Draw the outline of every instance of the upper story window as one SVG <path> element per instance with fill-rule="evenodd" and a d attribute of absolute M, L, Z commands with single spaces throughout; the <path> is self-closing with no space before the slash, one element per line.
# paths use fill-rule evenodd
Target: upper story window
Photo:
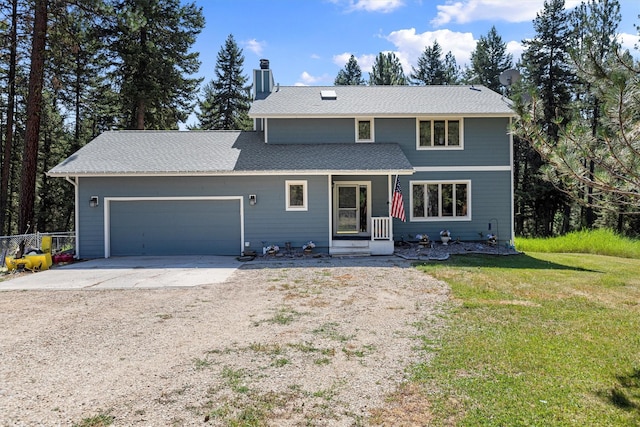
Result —
<path fill-rule="evenodd" d="M 374 142 L 374 120 L 371 118 L 363 118 L 361 119 L 356 119 L 356 142 Z"/>
<path fill-rule="evenodd" d="M 470 181 L 412 181 L 410 201 L 411 207 L 411 221 L 460 220 L 467 220 L 471 219 L 470 208 Z"/>
<path fill-rule="evenodd" d="M 463 132 L 462 119 L 423 119 L 419 118 L 417 121 L 417 149 L 427 149 L 440 148 L 459 149 L 463 149 Z"/>
<path fill-rule="evenodd" d="M 308 210 L 307 205 L 307 180 L 302 180 L 296 181 L 288 180 L 285 182 L 286 192 L 286 211 L 304 211 Z"/>

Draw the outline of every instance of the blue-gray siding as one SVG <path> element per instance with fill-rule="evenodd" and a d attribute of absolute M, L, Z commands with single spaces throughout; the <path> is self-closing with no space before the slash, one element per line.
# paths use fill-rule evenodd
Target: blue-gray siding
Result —
<path fill-rule="evenodd" d="M 507 132 L 509 122 L 508 118 L 466 118 L 464 122 L 464 149 L 440 149 L 416 150 L 415 121 L 413 123 L 413 138 L 409 141 L 400 141 L 401 148 L 413 166 L 510 166 L 510 138 Z"/>
<path fill-rule="evenodd" d="M 375 143 L 398 143 L 413 166 L 483 166 L 510 165 L 510 139 L 508 134 L 509 118 L 464 118 L 464 149 L 442 149 L 416 150 L 416 118 L 377 118 L 374 122 Z M 355 118 L 308 118 L 304 119 L 268 119 L 268 142 L 280 144 L 295 143 L 336 143 L 355 142 Z"/>
<path fill-rule="evenodd" d="M 273 89 L 273 75 L 270 70 L 260 69 L 253 69 L 253 76 L 254 88 L 253 86 L 254 95 L 256 99 L 262 99 L 267 96 Z"/>
<path fill-rule="evenodd" d="M 239 254 L 243 242 L 249 242 L 249 248 L 259 251 L 266 244 L 284 245 L 289 241 L 295 248 L 312 239 L 321 251 L 328 249 L 330 230 L 330 185 L 328 176 L 221 176 L 204 177 L 78 177 L 79 193 L 78 206 L 80 217 L 77 227 L 80 256 L 84 258 L 104 257 L 104 197 L 137 197 L 240 196 L 244 201 L 244 221 L 245 237 L 242 243 L 236 237 L 240 224 L 234 223 L 234 214 L 227 212 L 216 218 L 204 234 L 209 241 L 217 234 L 218 222 L 229 223 L 228 233 L 223 240 L 234 242 L 229 253 Z M 417 172 L 413 175 L 401 177 L 408 222 L 393 221 L 396 241 L 422 232 L 435 237 L 442 228 L 450 229 L 454 236 L 466 240 L 476 240 L 490 231 L 487 224 L 492 223 L 492 232 L 498 232 L 502 241 L 511 239 L 512 217 L 510 171 L 486 171 L 470 172 Z M 415 167 L 444 166 L 510 166 L 509 137 L 507 133 L 508 118 L 474 118 L 464 120 L 464 150 L 415 150 L 415 118 L 385 118 L 375 120 L 375 142 L 397 142 Z M 472 221 L 410 222 L 409 188 L 411 180 L 471 180 Z M 269 121 L 270 142 L 284 143 L 337 142 L 354 141 L 354 119 L 337 119 L 273 119 Z M 372 216 L 386 216 L 388 212 L 388 176 L 333 176 L 330 181 L 371 181 Z M 309 198 L 307 211 L 285 211 L 285 183 L 286 179 L 307 180 Z M 128 233 L 121 222 L 127 220 L 114 203 L 111 232 L 117 236 L 111 254 L 125 254 L 126 250 L 119 246 L 122 242 L 133 245 L 163 245 L 155 240 L 126 239 Z M 197 208 L 193 214 L 200 219 L 186 219 L 193 212 L 181 216 L 179 204 L 169 205 L 176 217 L 176 228 L 182 223 L 193 222 L 197 228 L 207 226 Z M 158 225 L 149 232 L 155 235 L 165 224 L 162 218 L 156 218 L 147 210 L 150 223 Z M 89 208 L 89 198 L 95 195 L 99 197 L 100 207 Z M 172 246 L 173 253 L 184 253 L 188 250 L 179 242 Z M 258 203 L 254 206 L 248 205 L 249 194 L 257 194 Z M 179 231 L 195 239 L 193 231 L 185 228 Z M 144 210 L 144 204 L 135 207 Z"/>
<path fill-rule="evenodd" d="M 511 241 L 512 219 L 511 192 L 511 175 L 509 171 L 499 172 L 419 172 L 409 177 L 402 177 L 401 180 L 405 210 L 407 215 L 407 222 L 402 222 L 394 218 L 394 240 L 406 240 L 418 234 L 426 233 L 433 239 L 438 239 L 440 230 L 447 229 L 451 231 L 453 238 L 470 241 L 483 239 L 490 232 L 496 233 L 501 241 Z M 444 219 L 435 221 L 410 221 L 411 205 L 410 206 L 411 181 L 434 181 L 444 181 L 471 180 L 471 220 L 458 220 L 452 221 Z M 492 223 L 490 231 L 488 223 Z"/>
<path fill-rule="evenodd" d="M 355 123 L 353 118 L 331 118 L 327 119 L 315 118 L 309 118 L 305 119 L 269 119 L 267 125 L 267 139 L 269 143 L 285 144 L 316 143 L 342 143 L 355 142 Z"/>
<path fill-rule="evenodd" d="M 277 244 L 282 246 L 289 241 L 295 248 L 312 239 L 317 244 L 320 251 L 327 251 L 329 235 L 329 206 L 328 202 L 329 186 L 327 176 L 302 176 L 288 177 L 266 176 L 249 176 L 229 177 L 220 176 L 216 177 L 122 177 L 78 178 L 80 220 L 77 227 L 80 256 L 84 258 L 104 257 L 104 217 L 103 213 L 104 197 L 174 197 L 197 196 L 242 196 L 244 201 L 245 242 L 249 242 L 249 248 L 260 251 L 264 244 Z M 307 211 L 285 211 L 285 179 L 307 180 L 309 200 Z M 89 200 L 92 195 L 98 195 L 100 203 L 98 208 L 89 208 Z M 248 205 L 249 194 L 256 194 L 258 202 L 255 206 Z M 180 216 L 178 212 L 175 221 L 176 228 L 180 226 Z M 237 255 L 240 251 L 239 245 L 234 245 Z"/>

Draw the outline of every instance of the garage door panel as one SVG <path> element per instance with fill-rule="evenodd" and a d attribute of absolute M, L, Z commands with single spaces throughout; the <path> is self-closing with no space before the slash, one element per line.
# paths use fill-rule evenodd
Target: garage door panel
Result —
<path fill-rule="evenodd" d="M 238 200 L 193 200 L 145 201 L 138 200 L 134 201 L 112 201 L 110 207 L 111 225 L 110 229 L 111 255 L 116 256 L 147 255 L 238 255 L 240 246 L 240 216 Z"/>

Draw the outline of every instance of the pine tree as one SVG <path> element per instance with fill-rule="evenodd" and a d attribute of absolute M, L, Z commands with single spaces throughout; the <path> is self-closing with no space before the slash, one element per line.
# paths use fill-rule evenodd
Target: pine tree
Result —
<path fill-rule="evenodd" d="M 432 47 L 427 46 L 417 61 L 418 69 L 412 67 L 413 71 L 410 76 L 410 80 L 415 84 L 430 85 L 438 85 L 453 84 L 457 83 L 458 77 L 458 68 L 454 57 L 450 51 L 446 55 L 444 60 L 442 56 L 443 53 L 440 44 L 435 40 Z"/>
<path fill-rule="evenodd" d="M 640 63 L 628 52 L 622 52 L 614 37 L 620 18 L 618 1 L 592 1 L 577 9 L 574 14 L 574 27 L 575 41 L 570 45 L 575 46 L 571 53 L 571 64 L 577 72 L 576 96 L 572 106 L 571 121 L 563 121 L 561 117 L 554 120 L 558 130 L 556 139 L 549 138 L 544 123 L 546 111 L 543 97 L 531 104 L 530 108 L 522 108 L 517 128 L 518 133 L 531 142 L 550 164 L 547 175 L 550 181 L 562 189 L 585 209 L 584 222 L 578 226 L 590 226 L 601 225 L 618 227 L 618 231 L 633 234 L 638 232 L 638 222 L 628 215 L 640 213 L 640 165 L 638 161 L 640 149 L 637 133 L 640 126 L 640 105 L 636 99 L 640 90 Z"/>
<path fill-rule="evenodd" d="M 29 89 L 27 103 L 27 116 L 21 176 L 20 197 L 20 208 L 18 222 L 18 230 L 23 233 L 35 225 L 34 220 L 35 209 L 37 161 L 39 145 L 43 91 L 46 39 L 48 12 L 48 0 L 36 0 L 35 5 L 29 81 Z"/>
<path fill-rule="evenodd" d="M 67 157 L 73 138 L 73 132 L 65 126 L 64 108 L 59 108 L 57 87 L 44 87 L 43 97 L 41 141 L 38 157 L 37 192 L 34 229 L 40 232 L 66 230 L 73 217 L 73 188 L 67 181 L 48 177 L 46 172 Z"/>
<path fill-rule="evenodd" d="M 184 122 L 193 108 L 197 89 L 202 79 L 187 77 L 197 72 L 200 64 L 197 52 L 188 52 L 204 25 L 203 10 L 194 3 L 184 4 L 177 0 L 112 0 L 115 13 L 115 22 L 106 30 L 107 42 L 112 48 L 115 65 L 112 80 L 119 83 L 117 90 L 121 99 L 122 117 L 121 127 L 136 129 L 176 129 L 179 122 Z"/>
<path fill-rule="evenodd" d="M 24 164 L 23 160 L 26 122 L 26 105 L 30 67 L 30 57 L 33 33 L 34 3 L 18 0 L 0 1 L 0 13 L 3 17 L 0 26 L 0 30 L 5 37 L 0 38 L 0 107 L 0 122 L 2 149 L 2 164 L 0 164 L 1 185 L 0 194 L 3 224 L 0 234 L 7 235 L 19 232 L 18 223 L 20 212 L 20 188 L 22 184 L 21 174 Z"/>
<path fill-rule="evenodd" d="M 17 50 L 18 2 L 18 0 L 11 0 L 11 8 L 9 29 L 7 38 L 9 51 L 7 56 L 9 61 L 7 65 L 7 86 L 6 90 L 7 94 L 6 119 L 5 130 L 2 152 L 2 163 L 0 175 L 0 235 L 10 234 L 9 232 L 10 228 L 7 214 L 9 205 L 9 183 L 11 167 L 11 155 L 13 147 L 14 123 L 15 110 L 16 86 Z"/>
<path fill-rule="evenodd" d="M 532 23 L 536 33 L 533 39 L 522 41 L 526 48 L 522 56 L 523 86 L 539 100 L 540 114 L 536 114 L 536 125 L 540 127 L 547 141 L 555 145 L 559 138 L 560 128 L 570 120 L 571 86 L 574 76 L 568 62 L 568 43 L 571 33 L 568 23 L 569 16 L 564 7 L 564 0 L 549 0 L 544 2 L 543 10 Z M 522 222 L 531 222 L 528 227 L 530 234 L 548 236 L 557 231 L 568 231 L 571 205 L 569 198 L 563 190 L 554 186 L 551 181 L 551 177 L 542 178 L 542 173 L 546 168 L 547 163 L 532 146 L 521 144 L 520 148 L 525 149 L 527 153 L 517 153 L 517 158 L 526 159 L 527 165 L 520 165 L 519 169 L 526 172 L 517 184 L 517 211 L 526 217 Z M 559 213 L 563 220 L 559 228 L 555 223 Z M 529 140 L 528 135 L 518 134 L 525 140 Z"/>
<path fill-rule="evenodd" d="M 584 184 L 593 188 L 592 198 L 595 205 L 605 209 L 629 208 L 626 213 L 640 214 L 640 165 L 638 154 L 640 150 L 640 142 L 637 135 L 640 127 L 640 105 L 637 101 L 637 96 L 640 91 L 640 62 L 634 61 L 630 53 L 611 58 L 588 66 L 596 72 L 582 76 L 590 82 L 592 92 L 601 102 L 601 114 L 597 133 L 593 134 L 590 117 L 580 117 L 567 125 L 560 127 L 557 141 L 550 140 L 540 122 L 544 112 L 541 102 L 533 103 L 530 108 L 521 110 L 517 126 L 518 133 L 531 142 L 551 162 L 551 166 L 555 173 L 549 177 L 579 200 L 585 200 L 580 195 Z M 595 175 L 590 168 L 591 160 L 596 166 Z"/>
<path fill-rule="evenodd" d="M 74 187 L 64 180 L 48 178 L 46 171 L 79 149 L 95 136 L 91 122 L 91 109 L 97 102 L 105 108 L 111 106 L 112 114 L 116 113 L 115 104 L 105 97 L 96 102 L 91 102 L 91 94 L 97 85 L 104 84 L 106 64 L 102 60 L 105 48 L 100 41 L 100 28 L 109 11 L 105 9 L 102 4 L 91 0 L 85 0 L 81 6 L 67 2 L 53 2 L 50 12 L 48 39 L 48 51 L 42 115 L 42 128 L 41 145 L 38 156 L 36 219 L 36 226 L 39 231 L 67 230 L 72 226 L 74 218 Z"/>
<path fill-rule="evenodd" d="M 471 55 L 471 66 L 466 72 L 466 80 L 470 83 L 482 84 L 490 89 L 500 93 L 503 89 L 498 77 L 502 72 L 513 67 L 513 56 L 506 51 L 507 47 L 498 33 L 494 25 L 486 36 L 481 36 L 477 43 L 476 48 Z"/>
<path fill-rule="evenodd" d="M 544 121 L 547 127 L 546 133 L 553 140 L 557 140 L 558 126 L 557 121 L 567 122 L 570 117 L 571 86 L 574 81 L 575 77 L 569 64 L 569 47 L 567 41 L 571 40 L 571 31 L 569 27 L 569 16 L 564 7 L 564 0 L 549 0 L 544 2 L 544 8 L 541 14 L 539 13 L 533 23 L 537 35 L 532 39 L 523 41 L 525 48 L 522 57 L 524 76 L 530 87 L 536 91 L 544 105 Z"/>
<path fill-rule="evenodd" d="M 107 47 L 102 42 L 101 28 L 109 18 L 109 11 L 97 3 L 92 10 L 88 12 L 85 8 L 68 5 L 58 13 L 50 26 L 50 37 L 49 71 L 55 84 L 51 89 L 55 91 L 56 101 L 70 114 L 66 121 L 73 121 L 73 142 L 68 150 L 75 152 L 93 137 L 98 136 L 93 131 L 93 112 L 98 104 L 104 109 L 110 109 L 112 118 L 117 116 L 117 107 L 112 97 L 102 97 L 99 101 L 93 98 L 93 93 L 102 86 L 111 86 L 104 71 L 109 65 L 105 59 Z M 85 0 L 85 7 L 89 0 Z"/>
<path fill-rule="evenodd" d="M 248 130 L 252 129 L 252 123 L 248 116 L 250 98 L 246 87 L 248 79 L 243 73 L 244 56 L 242 50 L 237 45 L 233 35 L 229 35 L 224 45 L 218 53 L 215 74 L 216 78 L 205 86 L 203 92 L 203 98 L 200 102 L 200 111 L 197 115 L 200 129 L 219 129 L 228 130 L 241 129 Z"/>
<path fill-rule="evenodd" d="M 592 73 L 589 68 L 602 66 L 615 57 L 619 47 L 616 38 L 617 29 L 621 18 L 620 11 L 620 6 L 617 0 L 608 0 L 596 1 L 592 0 L 587 4 L 583 2 L 572 14 L 575 38 L 574 47 L 571 52 L 571 60 L 574 67 L 582 77 L 578 82 L 578 88 L 581 89 L 578 98 L 584 106 L 577 114 L 577 117 L 585 116 L 590 117 L 591 131 L 597 145 L 603 144 L 597 136 L 600 130 L 600 118 L 602 114 L 602 102 L 597 93 L 592 92 Z M 586 184 L 586 198 L 584 210 L 584 224 L 590 228 L 595 224 L 596 214 L 594 210 L 593 187 Z M 592 181 L 596 172 L 595 160 L 587 160 L 590 175 Z"/>
<path fill-rule="evenodd" d="M 533 24 L 536 34 L 532 39 L 523 41 L 525 48 L 520 65 L 523 73 L 523 78 L 520 90 L 530 92 L 543 106 L 544 114 L 537 117 L 537 124 L 543 127 L 547 140 L 557 142 L 559 129 L 558 121 L 566 123 L 570 118 L 569 104 L 571 100 L 571 86 L 574 76 L 568 64 L 568 49 L 571 33 L 568 23 L 568 14 L 564 8 L 564 0 L 549 0 L 544 2 L 543 10 L 534 19 Z M 571 201 L 562 189 L 556 187 L 542 175 L 547 167 L 547 161 L 530 145 L 518 140 L 518 136 L 528 142 L 527 136 L 518 134 L 515 140 L 515 160 L 522 163 L 517 166 L 518 173 L 515 177 L 516 213 L 519 218 L 518 225 L 522 227 L 515 233 L 543 236 L 548 236 L 558 232 L 569 231 L 571 214 Z M 523 93 L 514 93 L 515 98 L 520 98 Z"/>
<path fill-rule="evenodd" d="M 408 80 L 404 74 L 402 66 L 399 60 L 392 51 L 385 54 L 381 52 L 376 58 L 370 75 L 369 84 L 372 85 L 408 85 Z"/>
<path fill-rule="evenodd" d="M 337 86 L 344 85 L 364 85 L 365 81 L 362 77 L 362 72 L 360 68 L 354 55 L 351 55 L 348 61 L 345 66 L 345 68 L 340 70 L 333 84 Z"/>
<path fill-rule="evenodd" d="M 452 85 L 454 84 L 458 84 L 460 80 L 460 67 L 458 66 L 455 57 L 450 50 L 445 56 L 444 60 L 445 76 L 445 80 L 446 84 Z"/>

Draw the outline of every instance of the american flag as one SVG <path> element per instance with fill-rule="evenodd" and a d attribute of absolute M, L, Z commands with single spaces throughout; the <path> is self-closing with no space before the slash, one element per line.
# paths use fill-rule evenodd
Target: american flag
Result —
<path fill-rule="evenodd" d="M 391 216 L 399 219 L 405 223 L 406 219 L 401 188 L 399 180 L 399 176 L 396 176 L 396 182 L 393 197 L 391 209 Z"/>

